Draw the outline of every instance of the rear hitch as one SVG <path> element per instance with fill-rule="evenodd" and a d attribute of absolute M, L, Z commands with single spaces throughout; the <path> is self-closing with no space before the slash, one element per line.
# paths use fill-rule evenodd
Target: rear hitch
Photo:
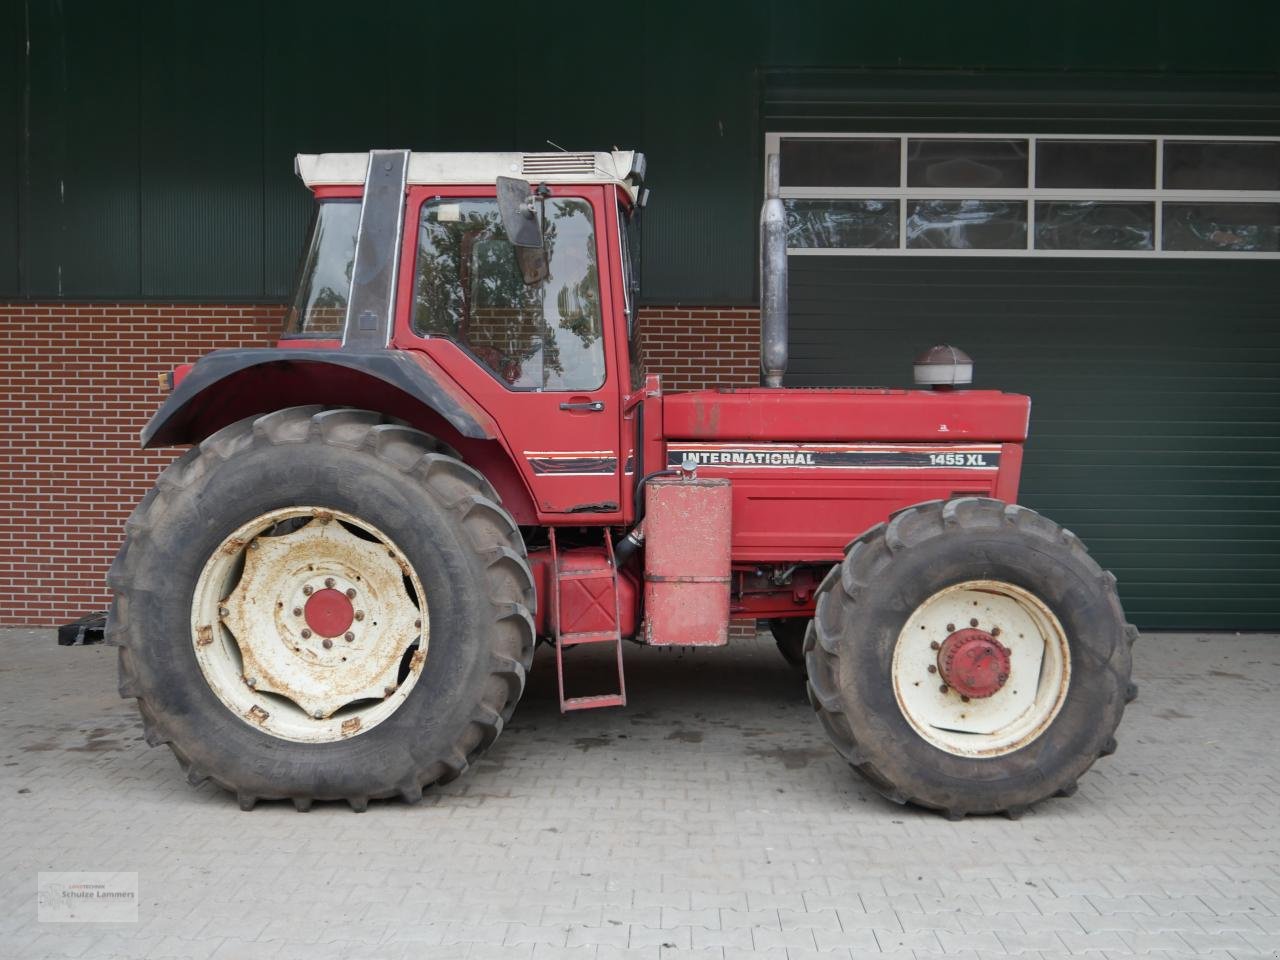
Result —
<path fill-rule="evenodd" d="M 108 613 L 105 611 L 90 614 L 70 623 L 58 627 L 57 642 L 59 646 L 91 645 L 105 643 L 104 633 Z"/>

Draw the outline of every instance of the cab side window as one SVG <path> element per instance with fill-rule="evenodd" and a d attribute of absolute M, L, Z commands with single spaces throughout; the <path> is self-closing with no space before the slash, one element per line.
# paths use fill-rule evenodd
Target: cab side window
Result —
<path fill-rule="evenodd" d="M 428 201 L 421 208 L 412 323 L 419 334 L 446 337 L 461 345 L 511 390 L 579 391 L 600 388 L 606 376 L 596 244 L 591 204 L 578 198 L 548 198 L 543 205 L 543 230 L 549 269 L 545 280 L 525 285 L 512 247 L 503 228 L 496 200 L 491 197 Z"/>

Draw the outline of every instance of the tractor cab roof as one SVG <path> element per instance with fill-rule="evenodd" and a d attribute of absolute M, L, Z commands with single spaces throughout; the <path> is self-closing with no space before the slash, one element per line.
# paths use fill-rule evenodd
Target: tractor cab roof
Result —
<path fill-rule="evenodd" d="M 524 178 L 533 182 L 582 184 L 589 183 L 613 184 L 627 191 L 634 201 L 638 198 L 645 172 L 645 157 L 640 152 L 615 150 L 611 152 L 574 152 L 410 153 L 407 182 L 411 184 L 449 184 L 468 185 L 493 184 L 499 176 Z M 295 171 L 308 187 L 365 184 L 370 155 L 363 153 L 326 153 L 322 154 L 299 154 L 295 161 Z"/>

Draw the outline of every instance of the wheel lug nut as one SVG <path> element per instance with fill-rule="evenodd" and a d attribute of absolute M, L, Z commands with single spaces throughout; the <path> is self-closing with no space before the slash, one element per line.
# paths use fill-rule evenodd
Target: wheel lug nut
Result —
<path fill-rule="evenodd" d="M 331 649 L 333 645 L 333 642 L 331 638 L 323 638 L 322 644 L 325 649 Z"/>
<path fill-rule="evenodd" d="M 998 637 L 1001 633 L 1001 629 L 998 627 L 993 627 L 990 632 L 994 636 Z"/>
<path fill-rule="evenodd" d="M 353 588 L 348 588 L 346 591 L 346 596 L 350 599 L 354 599 L 356 596 L 356 590 Z"/>
<path fill-rule="evenodd" d="M 935 641 L 930 643 L 931 649 L 936 650 L 940 650 L 940 644 Z"/>
<path fill-rule="evenodd" d="M 313 592 L 313 588 L 309 585 L 305 585 L 302 589 L 303 594 L 306 596 L 310 596 Z"/>
<path fill-rule="evenodd" d="M 962 695 L 961 698 L 962 702 L 966 703 L 970 702 L 970 698 L 968 696 Z"/>
<path fill-rule="evenodd" d="M 302 616 L 303 610 L 299 607 L 295 607 L 292 611 L 294 616 Z"/>
<path fill-rule="evenodd" d="M 932 664 L 927 667 L 929 673 L 936 673 L 937 669 L 936 665 L 932 665 Z"/>
<path fill-rule="evenodd" d="M 334 578 L 330 577 L 325 579 L 324 583 L 326 588 L 332 589 L 335 584 Z"/>
<path fill-rule="evenodd" d="M 301 630 L 301 635 L 303 639 L 308 639 L 313 635 L 310 629 L 305 628 Z"/>
<path fill-rule="evenodd" d="M 362 621 L 365 616 L 364 611 L 360 610 L 356 610 L 354 614 L 354 619 L 357 621 Z"/>
<path fill-rule="evenodd" d="M 941 693 L 946 694 L 950 690 L 946 684 L 942 684 L 939 689 Z"/>
<path fill-rule="evenodd" d="M 955 625 L 952 623 L 947 623 L 946 630 L 950 633 L 955 632 Z"/>
<path fill-rule="evenodd" d="M 350 631 L 345 633 L 344 638 L 348 643 L 354 641 L 355 637 L 354 633 Z"/>
<path fill-rule="evenodd" d="M 969 623 L 971 627 L 977 628 L 979 622 L 976 618 L 972 618 Z"/>
<path fill-rule="evenodd" d="M 251 688 L 255 688 L 257 684 L 257 677 L 245 677 L 244 681 L 247 686 Z"/>

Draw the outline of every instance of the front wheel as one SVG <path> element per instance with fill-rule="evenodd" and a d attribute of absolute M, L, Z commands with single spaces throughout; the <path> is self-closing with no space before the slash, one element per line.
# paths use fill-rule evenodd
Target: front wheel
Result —
<path fill-rule="evenodd" d="M 901 512 L 856 540 L 819 588 L 815 620 L 805 646 L 811 700 L 835 748 L 886 797 L 944 811 L 950 816 L 1000 812 L 1016 815 L 1045 797 L 1074 793 L 1077 780 L 1097 758 L 1115 750 L 1114 734 L 1130 691 L 1130 645 L 1137 632 L 1125 623 L 1112 576 L 1099 568 L 1076 537 L 1029 509 L 988 499 L 968 498 L 920 504 Z"/>

